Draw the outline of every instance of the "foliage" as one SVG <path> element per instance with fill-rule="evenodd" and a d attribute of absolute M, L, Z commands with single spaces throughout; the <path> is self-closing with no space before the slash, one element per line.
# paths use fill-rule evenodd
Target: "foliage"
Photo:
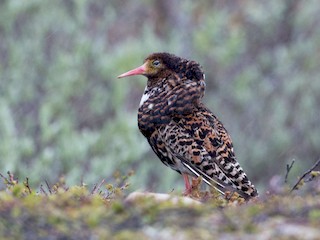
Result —
<path fill-rule="evenodd" d="M 0 3 L 0 169 L 12 171 L 21 176 L 32 176 L 34 186 L 45 180 L 52 184 L 64 175 L 69 185 L 84 183 L 92 184 L 104 177 L 110 178 L 115 170 L 126 171 L 133 168 L 137 173 L 132 179 L 133 189 L 142 188 L 170 192 L 173 186 L 178 186 L 178 174 L 166 168 L 158 161 L 137 129 L 136 118 L 137 107 L 145 84 L 144 80 L 116 80 L 116 76 L 140 64 L 147 54 L 157 51 L 167 51 L 196 60 L 202 64 L 207 76 L 207 91 L 205 102 L 222 121 L 232 136 L 238 158 L 253 182 L 259 185 L 259 189 L 267 188 L 272 175 L 283 175 L 287 161 L 296 160 L 293 176 L 319 158 L 320 128 L 319 106 L 320 102 L 319 53 L 320 30 L 318 26 L 320 5 L 315 0 L 257 1 L 249 0 L 234 2 L 200 0 L 196 1 L 147 0 L 143 1 L 93 0 L 40 0 L 5 0 Z"/>
<path fill-rule="evenodd" d="M 6 178 L 7 191 L 0 191 L 0 239 L 143 239 L 219 239 L 226 238 L 249 239 L 317 239 L 319 235 L 320 213 L 319 191 L 306 194 L 303 198 L 297 195 L 268 195 L 264 198 L 246 203 L 234 201 L 234 202 L 212 199 L 201 204 L 187 204 L 183 202 L 160 201 L 155 198 L 143 197 L 130 201 L 125 198 L 128 178 L 117 175 L 112 181 L 116 184 L 103 184 L 90 191 L 87 186 L 77 186 L 67 187 L 63 180 L 45 190 L 41 188 L 37 191 L 29 186 L 27 181 L 20 183 L 10 175 Z M 171 197 L 177 197 L 172 192 Z"/>

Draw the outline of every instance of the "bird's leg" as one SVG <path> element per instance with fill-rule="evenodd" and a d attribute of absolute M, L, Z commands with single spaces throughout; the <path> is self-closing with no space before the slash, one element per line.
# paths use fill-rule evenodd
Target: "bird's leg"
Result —
<path fill-rule="evenodd" d="M 184 191 L 183 195 L 188 195 L 190 194 L 192 190 L 192 186 L 190 184 L 189 179 L 187 174 L 182 174 L 184 179 L 185 185 L 185 193 Z"/>

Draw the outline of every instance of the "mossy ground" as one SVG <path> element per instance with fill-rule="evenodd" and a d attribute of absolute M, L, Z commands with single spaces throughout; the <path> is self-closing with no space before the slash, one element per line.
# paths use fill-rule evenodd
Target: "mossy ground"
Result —
<path fill-rule="evenodd" d="M 92 191 L 86 186 L 78 186 L 66 187 L 63 180 L 52 187 L 41 187 L 38 191 L 31 189 L 28 182 L 19 183 L 12 178 L 6 178 L 7 189 L 0 192 L 0 239 L 7 239 L 160 239 L 296 239 L 317 239 L 320 235 L 320 202 L 319 193 L 310 193 L 300 196 L 293 194 L 265 195 L 260 199 L 254 200 L 248 203 L 234 199 L 227 201 L 223 199 L 206 195 L 205 202 L 201 204 L 187 204 L 183 202 L 159 201 L 152 197 L 138 198 L 133 201 L 126 200 L 127 188 L 128 184 L 123 180 L 115 180 L 115 186 L 101 182 Z M 178 195 L 172 192 L 172 196 Z"/>

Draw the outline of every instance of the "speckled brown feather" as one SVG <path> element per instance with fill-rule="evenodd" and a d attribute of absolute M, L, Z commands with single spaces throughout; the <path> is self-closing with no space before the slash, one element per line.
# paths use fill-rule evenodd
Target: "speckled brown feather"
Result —
<path fill-rule="evenodd" d="M 201 176 L 210 186 L 212 181 L 221 193 L 232 190 L 237 192 L 246 199 L 257 196 L 257 191 L 251 183 L 235 158 L 232 142 L 230 137 L 220 121 L 201 102 L 205 89 L 204 75 L 198 63 L 177 57 L 171 54 L 163 53 L 157 53 L 149 56 L 145 61 L 152 61 L 157 60 L 161 61 L 161 70 L 144 74 L 148 77 L 148 82 L 141 101 L 138 113 L 138 125 L 141 132 L 147 139 L 153 150 L 163 163 L 180 173 L 184 173 L 194 176 Z"/>

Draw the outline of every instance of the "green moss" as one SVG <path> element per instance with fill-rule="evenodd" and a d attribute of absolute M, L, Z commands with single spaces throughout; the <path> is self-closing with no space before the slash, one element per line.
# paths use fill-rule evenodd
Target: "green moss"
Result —
<path fill-rule="evenodd" d="M 119 202 L 115 201 L 114 203 L 113 201 L 111 208 L 112 206 L 112 209 L 116 214 L 121 213 L 123 213 L 125 210 L 125 208 L 122 202 Z"/>
<path fill-rule="evenodd" d="M 150 238 L 148 238 L 143 234 L 139 232 L 127 230 L 123 230 L 125 231 L 122 231 L 114 235 L 114 239 L 121 240 L 133 239 L 146 240 Z"/>
<path fill-rule="evenodd" d="M 32 239 L 44 238 L 48 237 L 72 239 L 88 239 L 92 238 L 111 239 L 151 239 L 157 237 L 165 239 L 169 236 L 186 239 L 208 239 L 208 235 L 219 239 L 225 236 L 257 236 L 263 232 L 268 231 L 274 234 L 278 234 L 273 227 L 275 223 L 284 225 L 294 223 L 298 226 L 302 222 L 304 227 L 310 227 L 312 234 L 318 234 L 317 227 L 320 223 L 320 202 L 316 194 L 302 196 L 288 195 L 277 195 L 269 196 L 262 200 L 256 200 L 246 204 L 237 198 L 229 201 L 199 190 L 195 191 L 192 197 L 203 199 L 203 204 L 187 204 L 183 201 L 174 201 L 170 198 L 160 201 L 152 195 L 152 197 L 143 195 L 129 202 L 125 199 L 127 183 L 120 187 L 118 182 L 105 184 L 101 184 L 94 190 L 89 190 L 87 186 L 75 186 L 69 187 L 61 180 L 50 189 L 38 191 L 27 187 L 23 184 L 16 182 L 9 184 L 6 191 L 0 191 L 0 238 L 10 239 L 18 239 L 27 234 Z M 290 236 L 285 233 L 280 238 L 286 239 Z M 180 196 L 172 194 L 175 199 Z"/>
<path fill-rule="evenodd" d="M 14 186 L 13 186 L 11 190 L 13 191 L 11 191 L 13 195 L 14 196 L 19 196 L 23 194 L 24 194 L 24 189 L 25 189 L 23 185 L 19 184 L 18 184 Z"/>
<path fill-rule="evenodd" d="M 310 211 L 309 214 L 309 219 L 312 221 L 316 222 L 320 222 L 320 209 L 314 209 Z"/>

